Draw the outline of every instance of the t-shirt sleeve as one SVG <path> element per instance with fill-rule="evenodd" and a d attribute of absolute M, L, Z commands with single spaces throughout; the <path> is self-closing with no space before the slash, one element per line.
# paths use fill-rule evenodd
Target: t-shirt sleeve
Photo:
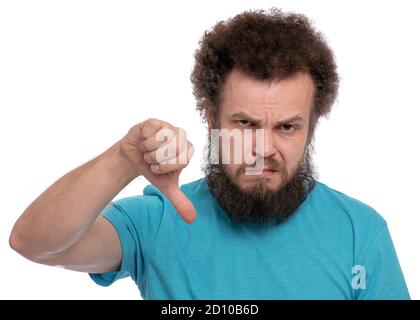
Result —
<path fill-rule="evenodd" d="M 120 269 L 113 272 L 98 274 L 89 274 L 92 279 L 99 285 L 104 286 L 108 286 L 120 279 L 127 277 L 131 277 L 136 283 L 142 292 L 144 291 L 145 270 L 153 243 L 158 232 L 163 213 L 163 207 L 161 199 L 156 196 L 133 196 L 114 201 L 107 205 L 101 214 L 113 225 L 118 235 L 121 244 L 122 252 L 122 259 Z"/>
<path fill-rule="evenodd" d="M 409 293 L 403 275 L 388 227 L 385 222 L 383 227 L 374 235 L 373 240 L 369 243 L 366 251 L 361 260 L 361 265 L 364 269 L 365 279 L 365 283 L 357 289 L 356 298 L 362 300 L 403 300 L 410 299 Z"/>

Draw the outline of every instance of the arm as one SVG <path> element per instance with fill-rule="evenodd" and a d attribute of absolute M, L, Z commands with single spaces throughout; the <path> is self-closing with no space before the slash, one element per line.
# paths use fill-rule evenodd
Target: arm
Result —
<path fill-rule="evenodd" d="M 90 271 L 109 271 L 117 268 L 121 259 L 121 250 L 115 230 L 104 218 L 98 216 L 101 211 L 136 175 L 127 163 L 123 161 L 119 142 L 98 157 L 75 169 L 65 175 L 46 190 L 26 209 L 13 228 L 10 238 L 11 247 L 27 258 L 36 262 L 52 265 L 61 265 L 68 268 L 82 271 L 86 266 L 96 264 Z M 86 261 L 98 256 L 103 257 L 94 261 Z"/>
<path fill-rule="evenodd" d="M 36 199 L 24 212 L 14 226 L 9 241 L 12 248 L 30 260 L 47 265 L 58 265 L 74 270 L 95 273 L 117 270 L 121 262 L 121 245 L 115 229 L 106 219 L 100 216 L 102 210 L 128 183 L 138 176 L 143 175 L 167 196 L 187 222 L 192 222 L 195 212 L 190 201 L 183 195 L 178 186 L 179 173 L 186 164 L 161 164 L 156 158 L 156 150 L 164 146 L 156 141 L 156 133 L 165 126 L 170 125 L 155 119 L 150 119 L 131 128 L 127 135 L 99 156 L 63 176 Z M 178 148 L 177 157 L 186 152 L 189 143 L 184 143 L 185 149 Z M 159 173 L 151 170 L 152 164 L 159 164 Z M 145 154 L 154 155 L 146 162 L 144 158 Z M 138 145 L 142 142 L 145 146 L 142 152 Z M 173 142 L 178 144 L 178 138 Z"/>

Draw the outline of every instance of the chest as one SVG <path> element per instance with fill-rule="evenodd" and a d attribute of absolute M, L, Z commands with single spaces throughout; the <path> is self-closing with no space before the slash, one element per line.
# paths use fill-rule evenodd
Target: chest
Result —
<path fill-rule="evenodd" d="M 332 243 L 319 240 L 310 241 L 303 236 L 292 237 L 278 232 L 251 232 L 245 230 L 237 232 L 201 233 L 175 236 L 165 244 L 156 245 L 154 257 L 148 273 L 153 279 L 156 286 L 166 287 L 169 294 L 182 299 L 351 299 L 351 281 L 352 253 L 350 244 L 345 241 Z"/>

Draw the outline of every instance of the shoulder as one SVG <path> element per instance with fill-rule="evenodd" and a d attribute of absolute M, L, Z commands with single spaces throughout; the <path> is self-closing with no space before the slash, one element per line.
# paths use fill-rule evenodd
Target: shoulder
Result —
<path fill-rule="evenodd" d="M 324 228 L 333 234 L 337 235 L 337 239 L 343 239 L 347 236 L 351 239 L 354 249 L 354 254 L 358 255 L 365 251 L 367 245 L 372 242 L 376 235 L 387 226 L 385 219 L 371 206 L 363 202 L 340 191 L 334 189 L 318 181 L 309 200 L 309 206 L 311 213 L 316 215 L 317 219 Z"/>
<path fill-rule="evenodd" d="M 124 227 L 122 231 L 127 230 L 136 231 L 134 232 L 144 236 L 149 233 L 155 233 L 161 222 L 164 211 L 164 204 L 161 198 L 155 195 L 142 194 L 144 195 L 137 195 L 121 198 L 113 201 L 104 209 L 102 214 L 115 225 L 118 224 Z"/>
<path fill-rule="evenodd" d="M 314 190 L 315 200 L 323 206 L 323 211 L 327 211 L 343 215 L 353 223 L 357 225 L 362 225 L 375 226 L 379 229 L 383 227 L 386 222 L 384 218 L 371 206 L 360 200 L 350 196 L 341 191 L 332 188 L 323 183 L 318 181 Z"/>
<path fill-rule="evenodd" d="M 331 236 L 333 235 L 337 241 L 344 243 L 346 240 L 353 248 L 354 257 L 360 257 L 373 242 L 376 237 L 379 233 L 387 228 L 387 224 L 384 218 L 370 205 L 343 192 L 330 187 L 321 182 L 317 181 L 316 185 L 308 198 L 308 216 L 316 218 L 317 225 Z"/>
<path fill-rule="evenodd" d="M 109 206 L 113 206 L 118 208 L 126 213 L 132 213 L 150 211 L 161 211 L 162 206 L 162 202 L 160 198 L 156 196 L 150 195 L 137 195 L 133 196 L 130 196 L 118 199 L 109 204 Z"/>

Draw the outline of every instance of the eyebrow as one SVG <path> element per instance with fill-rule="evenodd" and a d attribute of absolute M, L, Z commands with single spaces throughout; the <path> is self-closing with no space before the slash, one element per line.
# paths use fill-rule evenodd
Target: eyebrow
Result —
<path fill-rule="evenodd" d="M 259 125 L 261 124 L 261 120 L 254 118 L 242 112 L 238 112 L 240 113 L 235 113 L 230 116 L 233 118 L 240 118 L 245 119 L 249 121 L 255 123 L 253 124 Z M 297 115 L 280 121 L 276 122 L 276 125 L 282 125 L 293 122 L 304 122 L 305 120 L 300 116 Z"/>

